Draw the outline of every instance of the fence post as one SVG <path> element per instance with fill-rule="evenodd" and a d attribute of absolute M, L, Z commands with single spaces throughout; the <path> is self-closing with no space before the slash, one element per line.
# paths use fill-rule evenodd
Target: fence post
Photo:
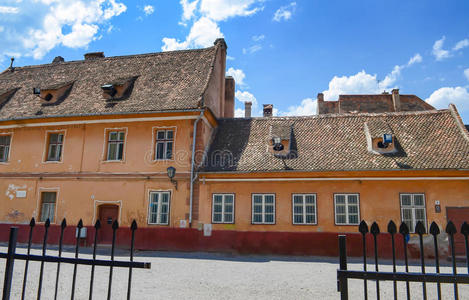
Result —
<path fill-rule="evenodd" d="M 340 266 L 339 270 L 346 271 L 347 269 L 347 263 L 346 242 L 346 236 L 344 235 L 339 235 L 339 244 Z M 339 277 L 339 288 L 341 295 L 341 300 L 347 300 L 348 298 L 348 282 L 347 278 L 347 277 L 343 276 L 343 275 Z"/>
<path fill-rule="evenodd" d="M 10 298 L 11 285 L 12 281 L 14 262 L 14 257 L 16 249 L 18 229 L 17 227 L 11 227 L 10 232 L 7 257 L 6 263 L 4 279 L 3 296 L 2 300 L 9 300 Z"/>

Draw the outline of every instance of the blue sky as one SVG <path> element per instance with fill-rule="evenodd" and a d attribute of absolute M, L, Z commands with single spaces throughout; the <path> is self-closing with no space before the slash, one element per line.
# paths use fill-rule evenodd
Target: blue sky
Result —
<path fill-rule="evenodd" d="M 17 66 L 48 63 L 59 54 L 67 60 L 80 60 L 85 52 L 104 51 L 106 56 L 134 54 L 211 46 L 217 37 L 224 37 L 228 45 L 227 72 L 237 79 L 236 101 L 237 115 L 243 114 L 243 101 L 254 101 L 253 114 L 260 115 L 262 103 L 273 103 L 277 115 L 306 115 L 315 113 L 317 93 L 324 92 L 326 100 L 336 100 L 339 94 L 362 93 L 376 93 L 398 87 L 403 94 L 415 94 L 438 108 L 447 108 L 449 103 L 455 103 L 465 123 L 469 122 L 469 1 L 435 1 L 431 0 L 411 1 L 346 1 L 332 0 L 324 1 L 302 0 L 291 1 L 269 0 L 155 0 L 140 1 L 107 0 L 1 0 L 0 8 L 0 69 L 7 68 L 13 55 Z"/>

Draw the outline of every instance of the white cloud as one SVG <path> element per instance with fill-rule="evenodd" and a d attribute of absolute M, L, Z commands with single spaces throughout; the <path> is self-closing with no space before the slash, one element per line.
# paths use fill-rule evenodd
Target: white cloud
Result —
<path fill-rule="evenodd" d="M 72 48 L 86 48 L 94 40 L 99 39 L 99 32 L 102 26 L 108 28 L 110 19 L 121 14 L 126 11 L 126 6 L 113 0 L 29 0 L 18 2 L 19 10 L 16 18 L 1 20 L 6 23 L 2 25 L 6 28 L 0 37 L 2 41 L 0 45 L 0 56 L 5 56 L 9 53 L 14 52 L 26 56 L 32 56 L 37 59 L 42 58 L 47 52 L 60 45 Z"/>
<path fill-rule="evenodd" d="M 195 0 L 191 2 L 188 1 L 190 0 L 180 0 L 180 3 L 183 9 L 183 13 L 182 18 L 183 22 L 190 20 L 193 16 L 199 2 L 199 0 Z"/>
<path fill-rule="evenodd" d="M 296 9 L 296 2 L 291 2 L 289 5 L 283 6 L 278 9 L 274 14 L 273 20 L 279 22 L 283 20 L 284 21 L 291 19 L 292 16 Z"/>
<path fill-rule="evenodd" d="M 239 91 L 239 90 L 235 92 L 235 97 L 238 101 L 245 102 L 252 102 L 253 108 L 257 107 L 258 103 L 257 104 L 257 100 L 254 96 L 254 95 L 247 91 Z"/>
<path fill-rule="evenodd" d="M 289 107 L 287 112 L 283 112 L 279 113 L 282 115 L 293 116 L 301 116 L 312 115 L 316 114 L 317 106 L 317 100 L 314 100 L 310 98 L 307 98 L 302 100 L 300 105 L 296 106 L 291 106 Z"/>
<path fill-rule="evenodd" d="M 4 6 L 0 6 L 0 14 L 15 14 L 19 13 L 19 8 L 17 7 Z"/>
<path fill-rule="evenodd" d="M 334 76 L 329 83 L 329 89 L 323 92 L 325 100 L 336 100 L 340 94 L 373 94 L 381 92 L 377 81 L 377 76 L 368 74 L 363 70 L 352 76 L 341 76 L 343 77 Z"/>
<path fill-rule="evenodd" d="M 436 60 L 440 61 L 451 56 L 450 51 L 443 49 L 443 45 L 445 40 L 445 36 L 444 36 L 439 40 L 438 40 L 434 43 L 432 52 L 436 59 Z"/>
<path fill-rule="evenodd" d="M 202 17 L 194 23 L 186 40 L 181 42 L 173 38 L 163 38 L 163 43 L 162 50 L 165 51 L 178 50 L 197 47 L 207 47 L 211 46 L 216 39 L 224 37 L 216 23 L 210 19 L 205 17 Z"/>
<path fill-rule="evenodd" d="M 456 44 L 453 48 L 454 51 L 460 50 L 464 48 L 469 46 L 469 39 L 466 39 L 462 40 L 456 43 Z"/>
<path fill-rule="evenodd" d="M 443 108 L 447 108 L 450 103 L 452 103 L 456 105 L 458 109 L 461 113 L 469 113 L 469 92 L 467 88 L 458 86 L 459 87 L 443 87 L 433 92 L 430 97 L 424 100 L 436 108 L 440 109 Z"/>
<path fill-rule="evenodd" d="M 416 63 L 421 63 L 423 59 L 422 60 L 422 56 L 418 53 L 416 54 L 411 58 L 409 60 L 407 64 L 407 66 L 410 66 Z"/>
<path fill-rule="evenodd" d="M 220 21 L 225 20 L 229 18 L 240 16 L 251 16 L 264 8 L 256 4 L 264 2 L 261 0 L 201 0 L 200 11 L 203 14 L 207 17 L 215 21 Z"/>
<path fill-rule="evenodd" d="M 147 14 L 147 16 L 153 14 L 154 12 L 154 7 L 151 5 L 147 5 L 145 6 L 144 6 L 143 10 L 146 16 Z"/>
<path fill-rule="evenodd" d="M 244 86 L 245 84 L 244 80 L 245 78 L 245 73 L 240 69 L 235 69 L 231 67 L 230 67 L 226 73 L 227 76 L 231 76 L 234 78 L 236 86 L 237 85 Z"/>
<path fill-rule="evenodd" d="M 468 81 L 469 81 L 469 68 L 468 68 L 464 70 L 464 74 Z"/>
<path fill-rule="evenodd" d="M 256 52 L 261 50 L 262 48 L 262 46 L 260 45 L 254 45 L 252 46 L 247 48 L 243 48 L 242 50 L 243 54 L 252 54 Z"/>
<path fill-rule="evenodd" d="M 252 36 L 252 40 L 256 42 L 257 42 L 261 41 L 265 39 L 265 35 L 261 34 L 263 35 Z"/>
<path fill-rule="evenodd" d="M 241 118 L 245 117 L 245 110 L 240 108 L 237 108 L 235 111 L 234 116 L 235 114 L 235 118 Z"/>

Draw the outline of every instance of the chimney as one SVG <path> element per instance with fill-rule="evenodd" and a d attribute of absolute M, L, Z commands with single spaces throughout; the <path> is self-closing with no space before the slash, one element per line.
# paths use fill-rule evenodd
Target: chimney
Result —
<path fill-rule="evenodd" d="M 323 113 L 324 101 L 324 94 L 322 93 L 318 93 L 317 98 L 317 114 L 321 114 Z"/>
<path fill-rule="evenodd" d="M 103 52 L 90 52 L 92 53 L 88 53 L 84 54 L 85 61 L 86 60 L 91 60 L 96 59 L 103 58 L 105 57 Z"/>
<path fill-rule="evenodd" d="M 234 116 L 234 108 L 235 88 L 235 81 L 233 77 L 229 76 L 228 76 L 226 77 L 225 78 L 225 94 L 224 113 L 224 117 L 227 118 L 233 118 Z"/>
<path fill-rule="evenodd" d="M 246 103 L 245 101 L 245 118 L 251 118 L 251 112 L 252 102 L 247 101 Z"/>
<path fill-rule="evenodd" d="M 263 116 L 266 117 L 272 117 L 273 105 L 271 104 L 264 104 L 263 107 Z"/>
<path fill-rule="evenodd" d="M 58 56 L 54 58 L 52 62 L 53 63 L 57 63 L 64 62 L 64 58 L 60 56 Z"/>
<path fill-rule="evenodd" d="M 401 110 L 401 105 L 400 100 L 399 89 L 393 89 L 392 92 L 392 99 L 395 113 Z"/>

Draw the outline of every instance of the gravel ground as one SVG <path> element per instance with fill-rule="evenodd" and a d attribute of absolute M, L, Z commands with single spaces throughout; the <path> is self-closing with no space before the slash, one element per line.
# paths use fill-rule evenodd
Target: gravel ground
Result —
<path fill-rule="evenodd" d="M 336 271 L 338 267 L 338 258 L 274 256 L 243 256 L 207 253 L 155 252 L 137 252 L 135 261 L 152 262 L 151 270 L 134 269 L 132 299 L 339 299 L 339 294 L 336 290 Z M 114 268 L 112 299 L 126 299 L 128 270 Z M 109 268 L 97 267 L 95 276 L 94 299 L 106 299 Z M 88 299 L 90 266 L 78 266 L 76 299 Z M 62 264 L 58 299 L 70 298 L 73 269 L 72 265 Z M 47 263 L 44 270 L 43 299 L 53 299 L 56 264 Z M 35 299 L 37 291 L 40 263 L 30 261 L 30 267 L 27 290 L 27 299 Z M 20 299 L 24 266 L 24 262 L 16 261 L 15 265 L 11 299 Z M 349 280 L 349 299 L 363 299 L 363 282 L 358 280 Z M 381 292 L 381 299 L 393 299 L 392 282 L 380 282 Z M 411 283 L 412 299 L 422 299 L 422 289 L 419 283 Z M 453 299 L 453 285 L 442 285 L 444 299 Z M 460 299 L 469 299 L 469 285 L 459 285 Z M 376 299 L 375 281 L 368 281 L 369 299 Z M 436 299 L 436 288 L 434 284 L 428 284 L 428 299 Z M 362 268 L 360 260 L 350 259 L 349 269 L 358 270 Z M 405 299 L 405 283 L 398 283 L 399 299 Z M 117 251 L 115 260 L 128 260 L 128 254 L 124 251 Z M 393 270 L 388 260 L 383 262 L 382 270 Z M 0 261 L 0 278 L 3 278 L 5 260 Z M 73 257 L 73 248 L 67 248 L 64 256 Z M 86 253 L 79 255 L 83 258 L 89 258 L 90 249 L 82 249 Z M 459 273 L 468 273 L 463 263 L 458 269 Z M 414 262 L 411 271 L 419 271 L 418 262 Z M 447 265 L 442 268 L 442 272 L 451 272 L 451 268 Z M 100 249 L 99 253 L 105 255 L 110 249 Z M 426 272 L 434 272 L 435 268 L 429 265 Z M 49 250 L 47 254 L 56 255 L 56 250 Z M 25 253 L 25 248 L 18 248 L 18 253 Z M 6 252 L 6 247 L 0 247 L 0 252 Z M 40 249 L 34 249 L 32 253 L 40 253 Z M 368 270 L 373 270 L 374 266 L 370 264 Z M 98 258 L 107 259 L 106 255 Z"/>

